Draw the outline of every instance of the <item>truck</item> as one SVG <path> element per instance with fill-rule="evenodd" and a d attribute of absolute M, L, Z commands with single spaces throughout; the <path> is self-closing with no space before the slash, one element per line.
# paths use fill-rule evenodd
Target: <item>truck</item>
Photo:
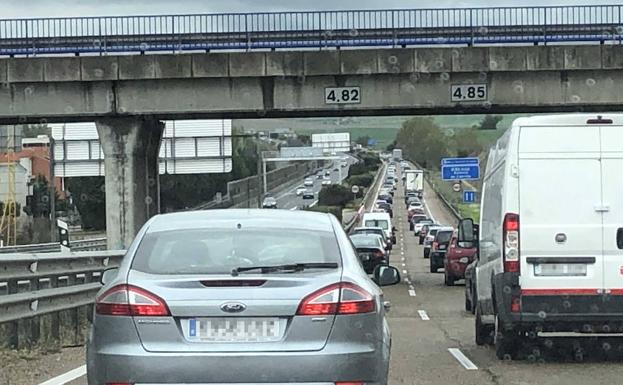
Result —
<path fill-rule="evenodd" d="M 423 184 L 424 175 L 422 170 L 405 170 L 405 193 L 410 191 L 417 192 L 421 196 L 423 192 L 424 182 Z"/>
<path fill-rule="evenodd" d="M 401 161 L 402 159 L 402 150 L 400 149 L 394 149 L 392 155 L 393 159 L 396 161 Z"/>

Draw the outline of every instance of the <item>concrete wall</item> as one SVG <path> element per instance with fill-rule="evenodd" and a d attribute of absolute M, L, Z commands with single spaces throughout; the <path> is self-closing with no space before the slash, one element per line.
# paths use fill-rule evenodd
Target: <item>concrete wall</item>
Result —
<path fill-rule="evenodd" d="M 0 123 L 90 120 L 98 116 L 113 116 L 151 114 L 158 118 L 316 116 L 382 114 L 410 114 L 525 111 L 605 110 L 620 109 L 622 105 L 617 88 L 623 78 L 623 45 L 583 45 L 579 46 L 554 46 L 443 48 L 367 49 L 331 51 L 252 52 L 135 56 L 18 58 L 0 59 Z M 450 85 L 469 82 L 489 84 L 489 98 L 487 102 L 457 104 L 450 101 Z M 356 105 L 325 105 L 324 88 L 330 86 L 360 86 L 363 103 Z"/>

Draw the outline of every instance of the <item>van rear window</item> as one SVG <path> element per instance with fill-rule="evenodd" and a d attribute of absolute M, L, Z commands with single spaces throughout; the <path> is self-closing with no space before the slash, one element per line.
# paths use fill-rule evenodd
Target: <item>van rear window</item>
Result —
<path fill-rule="evenodd" d="M 383 229 L 383 230 L 387 230 L 389 227 L 388 221 L 386 220 L 366 220 L 364 225 L 366 226 L 364 227 L 379 227 Z"/>
<path fill-rule="evenodd" d="M 450 231 L 442 231 L 437 233 L 436 238 L 437 242 L 438 242 L 442 243 L 449 242 L 451 238 L 453 233 Z"/>

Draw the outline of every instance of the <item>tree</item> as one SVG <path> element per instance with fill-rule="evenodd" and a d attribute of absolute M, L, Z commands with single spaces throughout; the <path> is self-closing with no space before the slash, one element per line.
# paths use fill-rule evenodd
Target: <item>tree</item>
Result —
<path fill-rule="evenodd" d="M 479 129 L 484 130 L 495 130 L 498 128 L 497 126 L 499 122 L 503 119 L 503 117 L 498 115 L 494 116 L 492 115 L 486 115 L 480 123 L 480 125 Z"/>
<path fill-rule="evenodd" d="M 364 147 L 368 146 L 369 140 L 372 139 L 368 136 L 359 136 L 354 142 Z"/>
<path fill-rule="evenodd" d="M 431 117 L 415 117 L 404 122 L 397 135 L 396 143 L 399 143 L 404 152 L 403 156 L 415 161 L 426 168 L 439 167 L 441 158 L 447 155 L 448 151 L 447 142 L 447 138 Z"/>
<path fill-rule="evenodd" d="M 90 230 L 102 230 L 106 228 L 105 182 L 104 177 L 98 176 L 92 176 L 88 177 L 74 177 L 65 179 L 67 188 L 71 193 L 73 197 L 73 201 L 80 214 L 82 222 L 82 228 Z"/>
<path fill-rule="evenodd" d="M 393 142 L 389 144 L 386 148 L 386 152 L 387 151 L 391 152 L 392 151 L 396 148 L 397 144 L 396 140 L 393 141 Z"/>
<path fill-rule="evenodd" d="M 36 137 L 39 135 L 50 135 L 51 131 L 50 127 L 45 124 L 31 124 L 27 125 L 21 125 L 22 131 L 22 136 L 26 138 L 31 138 Z"/>
<path fill-rule="evenodd" d="M 483 149 L 479 142 L 476 130 L 472 129 L 459 129 L 455 134 L 453 138 L 453 142 L 457 157 L 462 157 L 478 155 Z"/>

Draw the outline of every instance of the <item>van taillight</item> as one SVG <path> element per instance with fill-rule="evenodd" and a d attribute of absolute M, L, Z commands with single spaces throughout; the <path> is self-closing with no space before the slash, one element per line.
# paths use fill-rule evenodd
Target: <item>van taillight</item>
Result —
<path fill-rule="evenodd" d="M 432 245 L 432 249 L 435 250 L 438 248 L 438 242 L 433 242 Z"/>
<path fill-rule="evenodd" d="M 504 268 L 504 271 L 518 273 L 520 270 L 520 249 L 519 214 L 507 213 L 504 218 L 503 229 Z"/>
<path fill-rule="evenodd" d="M 131 285 L 118 285 L 108 290 L 96 299 L 96 313 L 101 315 L 120 316 L 169 316 L 170 312 L 165 302 L 158 296 L 138 287 Z"/>

